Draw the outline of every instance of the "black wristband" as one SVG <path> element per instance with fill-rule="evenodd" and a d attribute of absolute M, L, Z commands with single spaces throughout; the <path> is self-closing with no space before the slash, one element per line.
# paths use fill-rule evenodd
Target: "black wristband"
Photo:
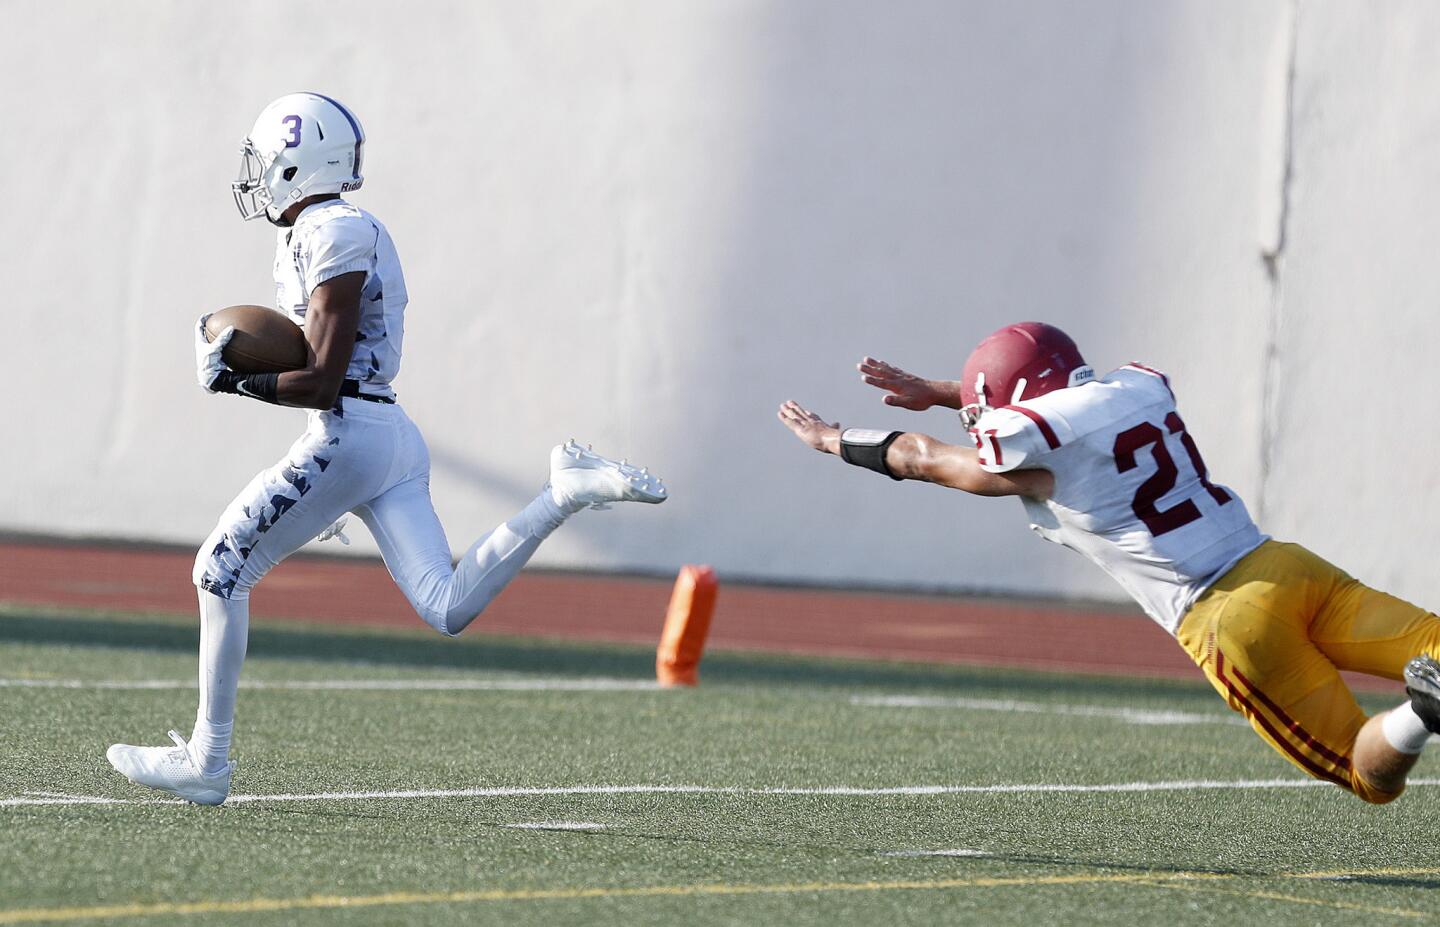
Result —
<path fill-rule="evenodd" d="M 890 445 L 904 432 L 892 431 L 887 433 L 873 430 L 851 428 L 843 431 L 841 435 L 840 456 L 845 462 L 872 470 L 897 481 L 903 478 L 893 474 L 886 463 L 886 454 Z"/>
<path fill-rule="evenodd" d="M 273 404 L 277 404 L 278 373 L 256 374 L 240 374 L 228 369 L 221 372 L 211 384 L 211 389 L 215 392 L 242 395 Z"/>

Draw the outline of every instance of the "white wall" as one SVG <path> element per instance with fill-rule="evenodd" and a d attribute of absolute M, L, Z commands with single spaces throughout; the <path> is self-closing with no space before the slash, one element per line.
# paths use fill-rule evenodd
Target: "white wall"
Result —
<path fill-rule="evenodd" d="M 571 434 L 652 465 L 674 490 L 663 508 L 583 515 L 545 544 L 540 564 L 654 570 L 704 560 L 730 575 L 1109 596 L 1116 590 L 1080 559 L 1031 539 L 1017 506 L 884 481 L 805 451 L 773 419 L 778 402 L 792 396 L 843 422 L 959 435 L 951 416 L 890 411 L 852 370 L 866 352 L 933 375 L 955 374 L 976 339 L 1006 321 L 1040 317 L 1069 329 L 1100 368 L 1138 359 L 1169 369 L 1213 474 L 1241 491 L 1270 527 L 1412 597 L 1440 599 L 1428 570 L 1440 484 L 1431 472 L 1435 280 L 1425 259 L 1440 239 L 1436 185 L 1440 12 L 1425 3 L 1259 2 L 842 2 L 838 0 L 557 0 L 440 4 L 251 2 L 240 11 L 179 2 L 126 5 L 69 1 L 14 6 L 0 41 L 6 143 L 0 146 L 0 272 L 8 284 L 7 422 L 0 529 L 198 542 L 233 492 L 286 448 L 304 415 L 201 392 L 193 383 L 190 330 L 198 313 L 236 302 L 271 302 L 269 227 L 239 222 L 228 195 L 240 138 L 263 103 L 285 91 L 311 88 L 343 98 L 365 122 L 367 187 L 354 199 L 386 220 L 402 251 L 412 296 L 399 394 L 432 443 L 437 503 L 457 549 L 513 511 L 543 482 L 546 449 Z"/>

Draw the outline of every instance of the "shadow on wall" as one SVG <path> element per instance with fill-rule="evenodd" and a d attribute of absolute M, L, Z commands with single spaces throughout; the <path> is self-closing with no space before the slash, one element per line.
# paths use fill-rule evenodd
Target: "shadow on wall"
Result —
<path fill-rule="evenodd" d="M 955 376 L 973 343 L 1004 322 L 1040 317 L 1066 327 L 1095 355 L 1115 354 L 1116 290 L 1108 255 L 1129 245 L 1114 218 L 1135 211 L 1132 162 L 1142 115 L 1134 97 L 1165 48 L 1170 5 L 1134 5 L 1124 18 L 1058 4 L 1039 16 L 1026 5 L 960 4 L 940 0 L 883 7 L 864 3 L 787 3 L 756 13 L 749 40 L 760 66 L 742 195 L 715 291 L 696 303 L 707 319 L 674 393 L 695 399 L 686 412 L 697 436 L 680 471 L 707 475 L 702 497 L 686 503 L 696 524 L 734 523 L 738 511 L 753 527 L 744 549 L 720 553 L 752 576 L 977 588 L 1032 588 L 1040 574 L 1049 588 L 1111 596 L 1116 592 L 1087 562 L 1032 540 L 1013 501 L 988 502 L 913 484 L 897 487 L 803 449 L 774 419 L 779 402 L 792 397 L 841 424 L 926 431 L 951 442 L 966 441 L 952 412 L 935 411 L 919 416 L 882 406 L 878 392 L 860 383 L 853 364 L 869 353 L 930 376 Z M 673 538 L 681 559 L 713 558 L 702 535 Z M 716 454 L 734 458 L 727 468 L 708 463 Z"/>
<path fill-rule="evenodd" d="M 522 483 L 495 467 L 487 465 L 488 456 L 470 455 L 454 452 L 436 436 L 426 438 L 433 469 L 440 472 L 448 479 L 455 479 L 484 496 L 495 499 L 499 504 L 518 508 L 528 503 L 544 483 L 548 468 L 548 460 L 538 460 L 535 464 L 535 482 Z"/>

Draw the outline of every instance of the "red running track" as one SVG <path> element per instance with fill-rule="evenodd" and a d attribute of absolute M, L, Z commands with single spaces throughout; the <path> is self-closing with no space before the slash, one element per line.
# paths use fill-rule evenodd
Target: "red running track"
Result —
<path fill-rule="evenodd" d="M 1201 678 L 1199 672 L 1169 635 L 1133 608 L 1099 609 L 1001 599 L 826 590 L 726 583 L 723 574 L 709 645 L 713 648 L 1009 667 L 1118 675 Z M 130 612 L 194 613 L 197 593 L 189 580 L 193 554 L 174 550 L 62 542 L 0 541 L 0 602 Z M 664 580 L 530 570 L 521 574 L 472 627 L 471 632 L 645 644 L 657 643 L 672 583 Z M 378 560 L 299 556 L 282 563 L 252 593 L 252 615 L 262 618 L 388 626 L 424 627 Z M 1357 690 L 1397 691 L 1390 681 L 1346 674 Z"/>

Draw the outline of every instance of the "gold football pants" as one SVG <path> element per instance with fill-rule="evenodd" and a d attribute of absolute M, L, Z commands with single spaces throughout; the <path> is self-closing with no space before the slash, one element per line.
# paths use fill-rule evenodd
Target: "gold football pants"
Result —
<path fill-rule="evenodd" d="M 1371 786 L 1353 772 L 1352 753 L 1356 738 L 1367 718 L 1339 673 L 1343 669 L 1399 680 L 1406 662 L 1422 652 L 1440 659 L 1440 617 L 1392 596 L 1371 589 L 1299 545 L 1269 541 L 1245 557 L 1198 599 L 1182 620 L 1176 637 L 1232 709 L 1244 715 L 1258 734 L 1294 765 L 1316 778 L 1335 782 L 1368 802 L 1386 802 L 1397 796 Z"/>

